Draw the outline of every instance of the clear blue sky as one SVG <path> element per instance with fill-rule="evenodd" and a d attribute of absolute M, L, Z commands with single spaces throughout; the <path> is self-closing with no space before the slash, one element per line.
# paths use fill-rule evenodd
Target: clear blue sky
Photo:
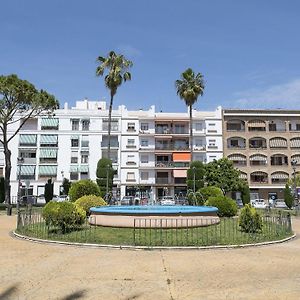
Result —
<path fill-rule="evenodd" d="M 115 105 L 124 104 L 130 109 L 147 108 L 152 104 L 156 105 L 157 110 L 170 111 L 185 111 L 185 106 L 176 94 L 174 82 L 186 68 L 190 67 L 204 75 L 206 84 L 205 95 L 199 99 L 196 108 L 203 110 L 214 109 L 219 105 L 226 107 L 283 108 L 300 108 L 300 2 L 296 0 L 282 1 L 273 0 L 229 1 L 156 0 L 72 1 L 53 0 L 49 1 L 31 0 L 21 1 L 11 0 L 1 2 L 0 35 L 0 75 L 14 73 L 55 95 L 61 103 L 67 102 L 71 104 L 87 96 L 90 100 L 109 99 L 109 93 L 104 86 L 103 79 L 95 77 L 96 59 L 98 55 L 105 56 L 111 50 L 121 53 L 133 61 L 132 81 L 121 86 L 115 98 Z"/>

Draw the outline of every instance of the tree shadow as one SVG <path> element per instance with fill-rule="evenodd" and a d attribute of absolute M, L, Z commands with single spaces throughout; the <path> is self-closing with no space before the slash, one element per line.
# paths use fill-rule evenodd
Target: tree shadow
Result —
<path fill-rule="evenodd" d="M 61 299 L 62 300 L 70 300 L 79 299 L 84 297 L 87 291 L 85 290 L 79 290 L 81 291 L 77 291 L 73 293 L 70 293 L 72 294 L 66 296 Z M 1 300 L 1 297 L 0 299 Z"/>
<path fill-rule="evenodd" d="M 10 299 L 10 297 L 16 296 L 17 289 L 17 285 L 19 284 L 15 284 L 11 286 L 4 291 L 5 292 L 0 293 L 0 300 L 5 299 Z M 11 299 L 13 299 L 12 297 Z"/>

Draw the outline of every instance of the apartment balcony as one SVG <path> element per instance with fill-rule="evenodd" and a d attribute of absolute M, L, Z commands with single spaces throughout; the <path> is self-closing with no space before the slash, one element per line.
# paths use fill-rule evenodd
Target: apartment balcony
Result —
<path fill-rule="evenodd" d="M 110 147 L 113 148 L 119 148 L 119 143 L 111 143 Z M 101 147 L 104 148 L 108 148 L 108 143 L 106 142 L 101 142 Z"/>
<path fill-rule="evenodd" d="M 164 145 L 156 144 L 155 146 L 155 150 L 161 150 L 166 151 L 170 150 L 173 151 L 171 150 L 180 151 L 189 151 L 190 147 L 186 145 L 184 146 L 185 145 L 168 144 Z"/>
<path fill-rule="evenodd" d="M 189 168 L 189 162 L 169 162 L 157 161 L 155 164 L 156 167 L 159 168 Z"/>
<path fill-rule="evenodd" d="M 163 178 L 156 178 L 156 184 L 173 184 L 173 182 L 171 178 L 165 178 L 161 177 Z"/>
<path fill-rule="evenodd" d="M 156 128 L 155 130 L 155 134 L 162 135 L 167 135 L 171 134 L 178 135 L 189 135 L 189 130 L 187 129 L 173 129 L 169 128 L 165 129 L 160 129 Z"/>
<path fill-rule="evenodd" d="M 22 163 L 27 164 L 36 164 L 36 160 L 38 159 L 34 158 L 24 158 L 24 162 Z"/>

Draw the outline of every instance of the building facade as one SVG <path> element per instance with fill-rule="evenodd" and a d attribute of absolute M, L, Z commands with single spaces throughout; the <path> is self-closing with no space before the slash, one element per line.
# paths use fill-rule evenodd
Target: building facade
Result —
<path fill-rule="evenodd" d="M 43 194 L 46 181 L 51 178 L 54 183 L 54 193 L 58 195 L 64 178 L 68 178 L 72 181 L 89 178 L 95 181 L 97 163 L 100 158 L 107 157 L 108 133 L 108 112 L 104 101 L 77 101 L 75 107 L 69 108 L 67 104 L 61 109 L 56 110 L 53 117 L 41 117 L 29 120 L 12 140 L 9 145 L 12 152 L 11 192 L 14 200 L 17 196 L 19 178 L 24 191 L 26 186 L 29 194 L 38 195 Z M 114 168 L 117 172 L 114 178 L 114 193 L 118 196 L 133 195 L 137 193 L 150 195 L 154 201 L 165 195 L 186 195 L 186 173 L 191 159 L 189 145 L 189 113 L 156 113 L 154 105 L 148 110 L 128 111 L 125 106 L 119 106 L 112 114 L 111 139 L 111 157 Z M 193 111 L 193 130 L 194 138 L 193 143 L 194 159 L 206 162 L 223 157 L 222 130 L 222 112 L 220 107 L 216 111 L 206 112 Z M 0 176 L 4 171 L 4 158 L 1 152 L 0 157 Z M 9 128 L 9 134 L 13 134 L 18 124 Z M 24 159 L 21 165 L 17 162 L 20 156 Z"/>
<path fill-rule="evenodd" d="M 283 190 L 289 178 L 293 178 L 294 174 L 293 167 L 291 163 L 294 160 L 298 169 L 300 165 L 300 111 L 292 110 L 243 110 L 225 109 L 223 112 L 223 134 L 224 156 L 231 160 L 234 164 L 241 172 L 241 178 L 247 180 L 249 184 L 252 199 L 260 198 L 267 199 L 283 199 Z"/>

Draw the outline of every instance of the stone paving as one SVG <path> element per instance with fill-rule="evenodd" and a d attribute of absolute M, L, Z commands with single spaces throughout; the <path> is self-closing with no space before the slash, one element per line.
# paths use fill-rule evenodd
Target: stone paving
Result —
<path fill-rule="evenodd" d="M 300 299 L 300 238 L 281 244 L 243 249 L 213 250 L 187 250 L 143 251 L 82 248 L 71 246 L 40 244 L 17 239 L 10 236 L 10 231 L 14 229 L 16 218 L 0 215 L 0 299 L 132 299 L 152 299 L 156 300 L 173 299 Z M 293 219 L 293 227 L 296 233 L 300 234 L 300 219 Z"/>

